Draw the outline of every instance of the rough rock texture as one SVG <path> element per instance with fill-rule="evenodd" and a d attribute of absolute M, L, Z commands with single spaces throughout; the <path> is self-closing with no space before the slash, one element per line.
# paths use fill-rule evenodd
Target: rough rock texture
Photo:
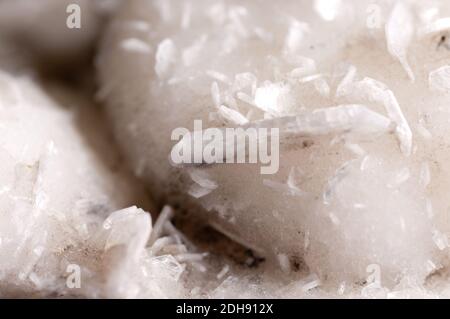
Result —
<path fill-rule="evenodd" d="M 368 274 L 380 271 L 382 286 L 386 289 L 420 287 L 430 275 L 447 267 L 449 223 L 447 195 L 450 178 L 447 166 L 449 77 L 446 65 L 449 61 L 447 37 L 449 7 L 444 1 L 333 1 L 335 8 L 325 1 L 285 1 L 281 4 L 267 1 L 159 1 L 134 0 L 124 3 L 110 27 L 98 60 L 101 87 L 99 97 L 104 99 L 119 142 L 133 165 L 136 174 L 146 181 L 156 198 L 164 201 L 204 208 L 196 211 L 222 232 L 265 256 L 274 267 L 290 272 L 298 262 L 316 276 L 312 286 L 320 280 L 337 291 L 345 291 L 348 286 L 365 285 Z M 281 133 L 280 168 L 276 175 L 261 175 L 259 165 L 228 164 L 174 167 L 168 159 L 175 142 L 170 139 L 172 130 L 179 127 L 191 129 L 198 118 L 205 127 L 259 126 L 278 127 Z"/>
<path fill-rule="evenodd" d="M 141 184 L 132 178 L 115 152 L 105 128 L 94 105 L 78 94 L 74 94 L 58 85 L 39 85 L 37 80 L 29 76 L 17 76 L 1 71 L 0 76 L 0 156 L 1 160 L 0 213 L 0 295 L 4 297 L 65 297 L 69 296 L 92 297 L 183 297 L 186 293 L 182 284 L 178 280 L 183 267 L 172 254 L 164 254 L 162 249 L 147 244 L 151 234 L 154 241 L 167 232 L 160 229 L 152 232 L 152 220 L 150 214 L 133 206 L 137 205 L 154 211 Z M 169 244 L 175 240 L 169 236 L 165 239 Z M 77 271 L 80 277 L 74 277 Z"/>
<path fill-rule="evenodd" d="M 84 24 L 79 32 L 65 28 L 67 1 L 0 0 L 0 206 L 0 296 L 5 297 L 237 298 L 450 297 L 448 248 L 450 173 L 448 167 L 450 74 L 448 37 L 450 6 L 443 1 L 286 1 L 275 3 L 263 0 L 242 1 L 198 0 L 124 0 L 105 37 L 97 62 L 101 87 L 97 95 L 104 103 L 117 139 L 135 174 L 145 182 L 150 193 L 129 173 L 108 132 L 108 124 L 89 96 L 92 70 L 77 62 L 89 61 L 106 17 L 116 9 L 115 0 L 71 1 L 81 4 Z M 172 129 L 182 127 L 192 130 L 197 119 L 206 127 L 275 127 L 280 129 L 280 168 L 275 175 L 260 175 L 260 165 L 234 164 L 173 166 L 168 154 L 185 144 L 189 135 L 179 142 L 171 140 Z M 75 77 L 81 90 L 67 89 L 67 78 Z M 52 70 L 43 74 L 42 65 Z M 157 206 L 148 201 L 155 197 Z"/>

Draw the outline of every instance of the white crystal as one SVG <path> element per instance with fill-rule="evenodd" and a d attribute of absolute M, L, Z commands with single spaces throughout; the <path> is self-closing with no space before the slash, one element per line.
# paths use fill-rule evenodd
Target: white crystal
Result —
<path fill-rule="evenodd" d="M 432 89 L 437 90 L 443 92 L 449 92 L 450 90 L 450 66 L 445 65 L 439 68 L 430 72 L 429 77 L 429 84 Z"/>
<path fill-rule="evenodd" d="M 121 44 L 121 47 L 126 50 L 144 54 L 147 54 L 151 53 L 151 47 L 146 43 L 141 40 L 134 38 L 124 40 Z"/>
<path fill-rule="evenodd" d="M 176 57 L 177 51 L 175 45 L 171 39 L 165 39 L 159 43 L 156 54 L 155 71 L 159 78 L 162 79 L 166 78 L 171 70 L 171 68 L 176 61 Z"/>
<path fill-rule="evenodd" d="M 411 43 L 414 35 L 414 30 L 413 17 L 407 4 L 401 1 L 396 3 L 393 9 L 386 25 L 386 36 L 388 49 L 391 55 L 398 59 L 407 73 L 410 79 L 414 81 L 415 77 L 411 68 L 407 60 L 407 50 Z"/>

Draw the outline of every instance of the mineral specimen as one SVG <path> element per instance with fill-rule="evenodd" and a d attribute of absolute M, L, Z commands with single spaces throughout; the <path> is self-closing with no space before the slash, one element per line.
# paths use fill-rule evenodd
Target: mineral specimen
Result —
<path fill-rule="evenodd" d="M 139 204 L 153 210 L 141 185 L 122 167 L 120 159 L 111 147 L 105 128 L 94 105 L 78 94 L 74 94 L 59 85 L 40 85 L 38 80 L 28 75 L 17 76 L 1 71 L 0 76 L 0 156 L 1 160 L 0 209 L 0 297 L 122 297 L 185 297 L 187 292 L 179 278 L 186 266 L 185 262 L 179 262 L 176 258 L 178 254 L 184 255 L 188 250 L 172 230 L 158 230 L 170 221 L 158 218 L 153 231 L 150 214 L 132 205 Z M 172 245 L 172 252 L 166 252 Z M 149 245 L 150 234 L 153 242 Z"/>
<path fill-rule="evenodd" d="M 20 1 L 0 0 L 0 293 L 1 297 L 235 298 L 372 297 L 389 298 L 450 296 L 448 276 L 450 170 L 448 166 L 450 137 L 448 102 L 450 95 L 450 5 L 442 0 L 352 0 L 286 0 L 282 2 L 223 0 L 64 0 Z M 66 26 L 67 6 L 74 3 L 81 7 L 82 29 L 71 29 Z M 92 72 L 97 72 L 100 87 L 96 97 L 104 104 L 109 124 L 91 97 Z M 123 155 L 145 187 L 129 172 L 107 131 L 110 123 Z M 97 43 L 106 18 L 115 11 L 101 44 Z M 96 71 L 88 64 L 97 45 Z M 175 155 L 190 155 L 179 162 Z"/>
<path fill-rule="evenodd" d="M 125 2 L 110 27 L 98 60 L 101 88 L 99 95 L 105 102 L 119 142 L 139 176 L 146 182 L 157 199 L 191 207 L 218 230 L 267 257 L 269 263 L 288 273 L 297 260 L 304 260 L 306 269 L 317 276 L 308 287 L 316 287 L 319 281 L 336 287 L 366 282 L 367 275 L 374 269 L 381 273 L 382 286 L 391 289 L 395 287 L 422 284 L 427 276 L 445 267 L 450 227 L 447 221 L 448 207 L 447 199 L 450 177 L 447 167 L 449 135 L 447 103 L 449 98 L 447 68 L 449 56 L 445 43 L 446 32 L 450 27 L 445 18 L 450 8 L 445 2 L 401 1 L 333 1 L 334 5 L 319 1 L 284 1 L 280 3 L 265 1 L 161 1 L 134 0 Z M 180 127 L 194 128 L 194 120 L 201 120 L 204 128 L 278 128 L 280 132 L 280 167 L 275 175 L 260 175 L 259 164 L 170 165 L 169 154 L 190 142 L 197 131 L 185 135 L 178 143 L 171 140 L 171 131 Z"/>

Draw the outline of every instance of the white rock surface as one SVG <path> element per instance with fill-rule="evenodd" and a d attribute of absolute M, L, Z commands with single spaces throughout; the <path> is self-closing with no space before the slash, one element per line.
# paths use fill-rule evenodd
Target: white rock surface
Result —
<path fill-rule="evenodd" d="M 212 226 L 266 258 L 265 263 L 250 253 L 241 267 L 207 240 L 209 254 L 198 248 L 173 225 L 174 210 L 166 205 L 155 222 L 145 210 L 156 212 L 141 184 L 130 176 L 114 148 L 100 114 L 83 94 L 43 82 L 33 75 L 0 72 L 0 297 L 117 297 L 172 298 L 176 297 L 231 298 L 273 297 L 308 298 L 328 297 L 431 298 L 450 296 L 448 276 L 449 223 L 447 194 L 450 188 L 449 154 L 449 113 L 448 38 L 450 6 L 443 1 L 285 1 L 281 4 L 264 1 L 225 1 L 127 0 L 108 30 L 98 62 L 101 87 L 97 97 L 104 99 L 118 139 L 136 174 L 145 181 L 160 205 L 174 204 L 209 221 Z M 0 48 L 0 65 L 12 71 L 21 65 L 19 53 L 34 53 L 41 59 L 86 54 L 95 43 L 105 12 L 114 1 L 76 1 L 81 4 L 85 27 L 78 33 L 69 32 L 65 27 L 67 1 L 4 1 L 0 1 L 0 40 L 9 39 Z M 202 119 L 204 127 L 280 127 L 280 169 L 276 175 L 260 175 L 260 165 L 232 165 L 172 166 L 168 156 L 177 144 L 170 137 L 173 128 L 186 127 L 192 131 L 195 119 Z"/>
<path fill-rule="evenodd" d="M 445 40 L 440 42 L 441 33 L 450 28 L 448 24 L 436 22 L 450 14 L 450 7 L 444 1 L 395 3 L 391 1 L 341 1 L 328 13 L 320 3 L 289 1 L 281 3 L 250 1 L 160 1 L 132 0 L 125 3 L 110 27 L 98 60 L 101 87 L 99 97 L 104 99 L 118 139 L 138 175 L 146 180 L 154 195 L 162 201 L 201 204 L 204 216 L 212 225 L 232 238 L 265 255 L 274 266 L 287 270 L 285 258 L 280 266 L 278 256 L 288 256 L 291 264 L 301 259 L 314 277 L 302 286 L 306 292 L 319 283 L 331 291 L 347 291 L 344 287 L 364 287 L 368 275 L 380 272 L 381 287 L 375 287 L 377 296 L 385 296 L 392 289 L 417 289 L 429 275 L 447 267 L 449 225 L 447 193 L 450 188 L 450 172 L 447 168 L 449 135 L 448 94 L 444 67 L 450 62 Z M 277 127 L 289 134 L 281 137 L 280 171 L 274 176 L 261 176 L 258 165 L 218 165 L 195 167 L 172 167 L 168 158 L 174 143 L 170 138 L 172 130 L 179 127 L 193 128 L 194 120 L 203 120 L 204 128 L 236 125 Z M 139 40 L 139 51 L 124 45 L 132 39 Z M 427 6 L 436 7 L 435 15 L 425 15 Z M 348 105 L 360 105 L 355 113 L 349 113 Z M 369 296 L 373 287 L 368 283 L 363 295 Z M 301 295 L 301 289 L 291 288 L 292 295 Z M 407 28 L 399 30 L 399 21 L 407 23 Z M 199 182 L 198 178 L 198 171 L 207 176 Z M 429 90 L 436 85 L 441 90 Z"/>
<path fill-rule="evenodd" d="M 167 244 L 161 245 L 158 250 L 152 251 L 154 245 L 147 245 L 152 229 L 152 223 L 150 214 L 132 205 L 139 204 L 154 211 L 143 188 L 125 169 L 111 144 L 105 128 L 94 105 L 82 97 L 59 86 L 41 86 L 36 79 L 26 75 L 18 76 L 0 71 L 0 177 L 0 297 L 118 297 L 122 298 L 137 297 L 186 297 L 187 291 L 179 278 L 185 267 L 175 259 L 176 249 L 169 253 L 163 252 Z M 165 235 L 172 245 L 175 240 L 172 235 L 163 230 L 155 239 Z"/>

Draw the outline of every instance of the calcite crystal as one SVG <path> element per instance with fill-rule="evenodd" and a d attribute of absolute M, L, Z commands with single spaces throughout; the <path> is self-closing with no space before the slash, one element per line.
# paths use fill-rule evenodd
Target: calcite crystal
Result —
<path fill-rule="evenodd" d="M 333 7 L 325 1 L 285 1 L 278 3 L 267 1 L 165 1 L 131 0 L 124 3 L 110 26 L 97 62 L 101 87 L 98 96 L 104 100 L 118 140 L 133 165 L 136 174 L 146 181 L 156 198 L 192 208 L 218 230 L 266 257 L 273 267 L 289 271 L 300 259 L 319 282 L 336 288 L 365 283 L 369 273 L 378 272 L 385 289 L 422 285 L 428 276 L 447 267 L 449 223 L 447 195 L 450 179 L 447 162 L 449 155 L 448 71 L 449 55 L 447 40 L 449 5 L 443 1 L 332 1 Z M 272 175 L 262 175 L 258 164 L 222 164 L 173 166 L 169 159 L 171 150 L 189 140 L 172 141 L 172 130 L 182 127 L 193 130 L 195 120 L 202 120 L 203 128 L 248 127 L 266 127 L 280 129 L 279 171 Z"/>

